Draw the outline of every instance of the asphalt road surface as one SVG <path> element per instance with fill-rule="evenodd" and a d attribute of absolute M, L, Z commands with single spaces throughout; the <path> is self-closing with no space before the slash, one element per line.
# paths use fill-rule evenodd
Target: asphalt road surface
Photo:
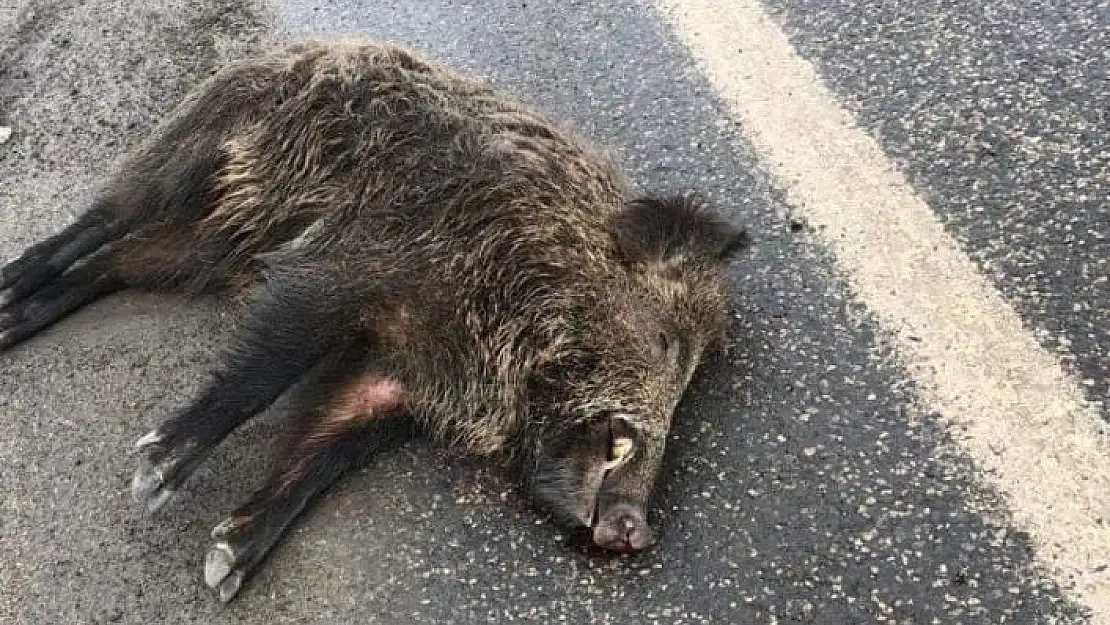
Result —
<path fill-rule="evenodd" d="M 0 147 L 0 256 L 5 259 L 79 215 L 112 165 L 192 86 L 221 62 L 300 36 L 363 35 L 403 43 L 511 91 L 611 149 L 646 190 L 698 188 L 754 233 L 758 247 L 732 268 L 734 317 L 727 351 L 708 361 L 679 411 L 663 490 L 654 513 L 664 532 L 659 547 L 634 559 L 585 556 L 523 502 L 512 485 L 482 464 L 416 442 L 344 479 L 298 522 L 238 598 L 224 607 L 203 587 L 200 568 L 209 530 L 261 480 L 283 424 L 265 416 L 234 434 L 165 510 L 148 516 L 129 497 L 133 442 L 199 389 L 228 334 L 228 304 L 128 293 L 103 300 L 0 358 L 0 623 L 825 623 L 1109 623 L 1107 532 L 1100 517 L 1110 376 L 1110 92 L 1110 9 L 1105 2 L 1063 3 L 1023 0 L 976 9 L 959 2 L 915 2 L 482 0 L 252 2 L 204 0 L 0 2 L 0 123 L 14 132 Z M 863 179 L 872 182 L 862 200 L 831 210 L 839 193 Z M 853 142 L 860 158 L 822 160 L 823 149 Z M 973 321 L 986 330 L 943 344 L 936 337 Z M 885 288 L 879 268 L 899 277 L 898 289 Z M 903 272 L 898 250 L 916 251 Z M 808 60 L 824 82 L 805 79 Z"/>

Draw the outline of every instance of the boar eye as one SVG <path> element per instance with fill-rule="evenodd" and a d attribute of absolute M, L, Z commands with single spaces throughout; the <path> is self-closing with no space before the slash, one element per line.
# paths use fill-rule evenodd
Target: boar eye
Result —
<path fill-rule="evenodd" d="M 662 354 L 666 354 L 669 348 L 670 340 L 665 332 L 659 332 L 657 338 L 657 345 L 659 350 Z"/>
<path fill-rule="evenodd" d="M 673 366 L 677 366 L 680 356 L 680 352 L 681 344 L 677 336 L 667 331 L 660 331 L 657 335 L 653 346 L 656 357 Z"/>

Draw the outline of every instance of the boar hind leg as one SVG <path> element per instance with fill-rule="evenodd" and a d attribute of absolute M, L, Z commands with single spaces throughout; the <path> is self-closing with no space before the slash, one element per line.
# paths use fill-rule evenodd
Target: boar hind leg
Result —
<path fill-rule="evenodd" d="M 161 287 L 151 277 L 174 273 L 174 269 L 142 262 L 148 241 L 163 242 L 166 229 L 190 230 L 192 223 L 210 211 L 214 177 L 223 160 L 213 145 L 196 153 L 167 151 L 162 160 L 144 170 L 132 164 L 92 205 L 81 217 L 60 232 L 29 247 L 17 258 L 0 268 L 0 333 L 0 351 L 27 338 L 85 304 L 112 291 L 132 286 Z"/>
<path fill-rule="evenodd" d="M 299 389 L 297 402 L 310 417 L 264 486 L 212 531 L 214 543 L 205 557 L 204 580 L 224 603 L 236 595 L 244 581 L 276 543 L 289 525 L 314 497 L 331 485 L 341 474 L 374 453 L 394 447 L 411 434 L 411 420 L 407 417 L 405 407 L 407 393 L 401 383 L 387 375 L 365 370 L 349 375 L 353 354 L 326 363 Z"/>
<path fill-rule="evenodd" d="M 0 306 L 11 305 L 32 294 L 68 269 L 76 262 L 118 236 L 115 228 L 111 226 L 111 217 L 105 206 L 101 204 L 93 208 L 72 224 L 60 232 L 30 247 L 19 257 L 0 269 Z"/>
<path fill-rule="evenodd" d="M 6 349 L 32 336 L 83 305 L 124 287 L 110 262 L 111 242 L 119 237 L 118 229 L 111 225 L 111 217 L 106 204 L 100 203 L 63 231 L 28 248 L 21 256 L 0 268 L 0 350 Z"/>
<path fill-rule="evenodd" d="M 222 368 L 207 387 L 189 406 L 138 440 L 136 444 L 140 454 L 139 466 L 132 479 L 132 495 L 152 511 L 165 503 L 216 445 L 237 426 L 267 407 L 344 339 L 339 325 L 317 311 L 320 301 L 310 290 L 271 283 L 266 294 L 252 308 Z"/>
<path fill-rule="evenodd" d="M 90 259 L 60 276 L 47 280 L 46 284 L 26 297 L 22 295 L 9 303 L 0 306 L 0 352 L 29 338 L 85 304 L 123 288 L 123 284 L 104 255 Z M 16 286 L 31 284 L 26 281 L 20 281 Z M 18 293 L 17 289 L 8 293 Z"/>

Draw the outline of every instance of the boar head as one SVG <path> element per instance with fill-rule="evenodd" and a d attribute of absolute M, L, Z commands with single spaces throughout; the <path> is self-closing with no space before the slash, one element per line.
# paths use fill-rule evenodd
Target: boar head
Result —
<path fill-rule="evenodd" d="M 704 352 L 722 336 L 727 301 L 724 272 L 726 261 L 749 242 L 745 234 L 689 197 L 632 201 L 612 219 L 610 231 L 622 270 L 597 303 L 583 332 L 585 346 L 556 375 L 563 385 L 553 403 L 549 386 L 544 401 L 558 413 L 545 420 L 546 430 L 534 442 L 527 476 L 532 497 L 562 525 L 587 531 L 594 545 L 617 552 L 638 552 L 654 543 L 656 534 L 648 522 L 647 507 L 661 469 L 672 416 Z"/>

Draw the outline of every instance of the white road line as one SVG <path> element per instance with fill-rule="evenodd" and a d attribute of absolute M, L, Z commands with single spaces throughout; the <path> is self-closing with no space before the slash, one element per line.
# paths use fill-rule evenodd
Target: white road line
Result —
<path fill-rule="evenodd" d="M 1095 623 L 1110 623 L 1110 573 L 1095 569 L 1110 564 L 1110 458 L 1103 422 L 1052 354 L 1043 349 L 1023 327 L 1016 313 L 980 274 L 874 141 L 858 128 L 755 0 L 656 0 L 787 191 L 790 203 L 815 226 L 824 226 L 824 235 L 854 290 L 891 333 L 912 374 L 924 389 L 923 407 L 945 415 L 989 482 L 1005 494 L 1016 525 L 1031 533 L 1041 561 L 1070 593 L 1093 610 Z"/>

